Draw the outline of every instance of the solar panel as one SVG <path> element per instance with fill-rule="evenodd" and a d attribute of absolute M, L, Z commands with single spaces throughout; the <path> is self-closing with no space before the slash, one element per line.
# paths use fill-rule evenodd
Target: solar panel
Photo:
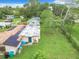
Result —
<path fill-rule="evenodd" d="M 22 31 L 18 31 L 20 32 L 16 33 L 16 35 L 14 35 L 8 38 L 3 44 L 6 45 L 17 47 L 20 42 L 16 40 L 18 39 L 18 34 Z"/>

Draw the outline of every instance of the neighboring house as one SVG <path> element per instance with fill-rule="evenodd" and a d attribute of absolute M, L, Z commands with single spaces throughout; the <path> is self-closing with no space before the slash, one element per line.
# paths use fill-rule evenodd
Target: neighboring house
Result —
<path fill-rule="evenodd" d="M 13 24 L 10 22 L 0 22 L 0 27 L 12 26 L 11 25 Z"/>
<path fill-rule="evenodd" d="M 54 7 L 50 6 L 47 8 L 50 9 L 52 11 L 54 9 L 52 8 Z"/>
<path fill-rule="evenodd" d="M 13 18 L 14 20 L 14 15 L 6 15 L 6 18 L 5 22 L 12 22 Z"/>
<path fill-rule="evenodd" d="M 34 17 L 26 22 L 28 23 L 26 24 L 33 26 L 40 26 L 40 18 L 38 17 Z"/>
<path fill-rule="evenodd" d="M 4 22 L 0 22 L 0 27 L 12 26 L 12 24 L 13 26 L 12 21 L 14 17 L 13 15 L 6 15 L 6 20 Z"/>

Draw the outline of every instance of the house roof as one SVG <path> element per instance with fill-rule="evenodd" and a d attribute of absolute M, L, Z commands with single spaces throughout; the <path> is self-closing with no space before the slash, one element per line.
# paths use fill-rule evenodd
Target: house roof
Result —
<path fill-rule="evenodd" d="M 20 42 L 18 40 L 17 42 L 18 36 L 14 35 L 15 36 L 12 36 L 6 40 L 3 44 L 6 45 L 17 47 Z"/>
<path fill-rule="evenodd" d="M 13 24 L 10 22 L 0 22 L 0 26 L 5 26 L 8 25 L 6 26 Z"/>
<path fill-rule="evenodd" d="M 6 45 L 16 47 L 18 46 L 20 42 L 16 39 L 18 39 L 18 36 L 22 30 L 24 28 L 20 28 L 21 30 L 19 31 L 14 35 L 8 38 L 3 44 Z"/>
<path fill-rule="evenodd" d="M 18 35 L 20 36 L 24 36 L 29 37 L 36 36 L 40 36 L 40 27 L 36 26 L 34 26 L 32 27 L 27 25 L 25 29 Z"/>
<path fill-rule="evenodd" d="M 29 24 L 24 28 L 24 30 L 18 35 L 21 36 L 31 37 L 35 36 L 39 37 L 40 35 L 40 18 L 38 17 L 34 17 L 26 22 Z"/>
<path fill-rule="evenodd" d="M 34 26 L 38 26 L 39 25 L 40 27 L 40 18 L 38 17 L 33 17 L 33 18 L 27 21 L 28 25 Z"/>
<path fill-rule="evenodd" d="M 11 46 L 17 46 L 17 44 L 20 42 L 17 41 L 18 35 L 22 30 L 23 28 L 24 30 L 25 25 L 18 25 L 17 27 L 9 31 L 1 32 L 0 33 L 0 44 L 10 45 L 11 43 Z M 6 35 L 5 36 L 5 34 L 6 34 Z M 16 41 L 16 44 L 15 43 Z M 14 45 L 14 44 L 15 44 L 16 45 Z"/>

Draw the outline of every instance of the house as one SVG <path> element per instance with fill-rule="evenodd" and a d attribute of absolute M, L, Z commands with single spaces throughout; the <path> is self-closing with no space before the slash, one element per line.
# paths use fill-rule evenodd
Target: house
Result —
<path fill-rule="evenodd" d="M 38 43 L 40 38 L 40 18 L 38 17 L 33 17 L 33 18 L 27 21 L 27 25 L 28 24 L 24 29 L 19 35 L 19 39 L 17 40 L 21 41 L 20 40 L 27 45 L 35 43 Z"/>
<path fill-rule="evenodd" d="M 40 27 L 38 26 L 33 26 L 27 25 L 24 29 L 19 35 L 19 40 L 18 38 L 19 42 L 22 38 L 22 42 L 23 41 L 27 43 L 26 45 L 36 43 L 38 43 L 40 38 Z"/>
<path fill-rule="evenodd" d="M 0 22 L 0 27 L 12 26 L 11 25 L 13 24 L 10 22 Z"/>
<path fill-rule="evenodd" d="M 14 20 L 14 15 L 6 15 L 6 18 L 5 22 L 12 22 L 13 18 Z"/>
<path fill-rule="evenodd" d="M 3 27 L 10 26 L 14 25 L 12 23 L 12 21 L 14 17 L 14 15 L 6 15 L 6 20 L 4 22 L 0 22 L 0 27 L 2 28 Z"/>
<path fill-rule="evenodd" d="M 15 36 L 19 34 L 17 32 L 17 34 L 10 37 L 3 43 L 5 46 L 6 52 L 10 52 L 13 51 L 14 52 L 14 56 L 15 55 L 18 49 L 18 48 L 21 44 L 18 40 L 17 42 L 18 36 Z"/>
<path fill-rule="evenodd" d="M 52 11 L 53 11 L 53 7 L 51 6 L 49 6 L 48 9 Z"/>
<path fill-rule="evenodd" d="M 26 22 L 28 23 L 26 24 L 33 26 L 40 26 L 40 18 L 38 17 L 34 17 Z"/>
<path fill-rule="evenodd" d="M 1 34 L 0 32 L 0 50 L 5 52 L 7 53 L 8 51 L 8 55 L 13 56 L 11 55 L 16 55 L 17 51 L 21 50 L 22 46 L 27 45 L 32 45 L 34 43 L 38 43 L 40 38 L 40 19 L 38 18 L 31 18 L 33 19 L 28 21 L 28 25 L 24 26 L 26 25 L 19 25 L 12 30 L 8 31 L 5 32 Z M 6 35 L 5 36 L 5 34 L 6 34 Z M 2 45 L 2 46 L 1 47 L 1 45 Z M 4 50 L 2 50 L 2 49 L 3 49 Z"/>
<path fill-rule="evenodd" d="M 9 52 L 7 53 L 15 55 L 17 52 L 21 44 L 21 42 L 17 41 L 19 33 L 23 30 L 25 26 L 24 25 L 20 25 L 18 26 L 12 30 L 8 31 L 6 31 L 6 36 L 5 33 L 1 35 L 0 36 L 1 40 L 0 38 L 0 47 L 2 44 L 5 50 L 5 52 Z M 1 46 L 1 48 L 2 48 L 2 47 Z"/>

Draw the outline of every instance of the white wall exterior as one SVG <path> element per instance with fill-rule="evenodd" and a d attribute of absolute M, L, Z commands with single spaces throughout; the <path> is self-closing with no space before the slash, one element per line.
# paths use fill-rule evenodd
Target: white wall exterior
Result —
<path fill-rule="evenodd" d="M 32 42 L 30 43 L 38 43 L 40 38 L 37 36 L 32 36 L 34 37 L 30 37 L 32 38 Z M 29 37 L 24 37 L 20 39 L 24 40 L 22 41 L 29 42 L 29 38 L 28 40 Z"/>
<path fill-rule="evenodd" d="M 15 55 L 18 50 L 18 48 L 21 44 L 21 41 L 20 44 L 16 47 L 5 45 L 6 52 L 13 51 L 14 51 L 14 53 Z"/>
<path fill-rule="evenodd" d="M 39 41 L 39 37 L 32 37 L 33 41 L 33 43 L 38 43 Z"/>
<path fill-rule="evenodd" d="M 15 53 L 16 55 L 17 49 L 18 48 L 10 46 L 6 45 L 5 48 L 6 48 L 6 52 L 14 51 L 14 55 Z"/>

